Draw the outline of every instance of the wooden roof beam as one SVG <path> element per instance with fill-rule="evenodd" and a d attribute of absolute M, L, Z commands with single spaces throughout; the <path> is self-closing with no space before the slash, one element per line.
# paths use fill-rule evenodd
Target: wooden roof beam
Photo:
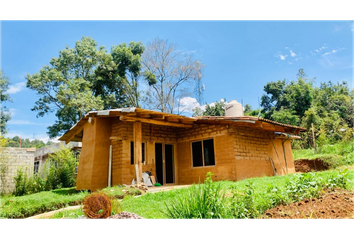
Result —
<path fill-rule="evenodd" d="M 191 124 L 175 123 L 165 121 L 161 121 L 152 119 L 147 119 L 134 117 L 120 116 L 120 120 L 123 121 L 133 121 L 145 123 L 159 125 L 174 127 L 189 128 L 190 128 L 194 125 Z"/>

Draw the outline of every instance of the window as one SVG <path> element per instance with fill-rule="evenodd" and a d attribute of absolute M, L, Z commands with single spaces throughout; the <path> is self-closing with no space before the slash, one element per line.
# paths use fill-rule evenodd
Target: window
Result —
<path fill-rule="evenodd" d="M 216 165 L 215 164 L 215 157 L 214 150 L 213 139 L 209 139 L 201 141 L 193 142 L 192 143 L 192 153 L 193 167 L 210 166 Z"/>
<path fill-rule="evenodd" d="M 131 154 L 131 165 L 134 165 L 134 143 L 135 142 L 131 141 L 131 148 L 130 146 Z M 145 161 L 145 144 L 146 143 L 142 142 L 142 162 L 144 165 Z"/>
<path fill-rule="evenodd" d="M 34 162 L 34 172 L 32 173 L 37 174 L 38 173 L 39 167 L 39 162 Z"/>

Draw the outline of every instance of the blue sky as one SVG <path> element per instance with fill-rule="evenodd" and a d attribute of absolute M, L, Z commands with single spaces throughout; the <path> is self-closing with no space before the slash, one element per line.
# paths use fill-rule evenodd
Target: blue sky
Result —
<path fill-rule="evenodd" d="M 90 36 L 109 51 L 112 45 L 133 41 L 140 41 L 145 44 L 157 37 L 168 40 L 178 45 L 178 49 L 184 52 L 193 52 L 196 59 L 200 60 L 205 66 L 202 79 L 205 86 L 204 101 L 210 103 L 225 98 L 229 101 L 234 99 L 249 104 L 254 108 L 258 108 L 258 100 L 263 94 L 263 87 L 267 82 L 285 79 L 294 81 L 299 68 L 303 68 L 310 78 L 316 77 L 315 85 L 328 80 L 334 82 L 347 81 L 352 89 L 353 81 L 353 21 L 1 21 L 1 69 L 10 79 L 12 83 L 9 92 L 14 103 L 6 103 L 12 114 L 12 119 L 8 122 L 9 138 L 19 134 L 24 138 L 34 138 L 47 140 L 46 128 L 54 122 L 55 118 L 54 113 L 40 118 L 36 118 L 36 113 L 30 110 L 38 98 L 35 92 L 25 87 L 25 75 L 36 73 L 54 57 L 58 56 L 59 50 L 64 49 L 66 45 L 73 47 L 76 41 L 80 40 L 82 36 Z M 193 103 L 193 99 L 187 99 L 186 104 Z"/>

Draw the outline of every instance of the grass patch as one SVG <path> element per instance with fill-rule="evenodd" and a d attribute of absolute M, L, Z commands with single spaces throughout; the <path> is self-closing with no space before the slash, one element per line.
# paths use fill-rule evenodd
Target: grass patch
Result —
<path fill-rule="evenodd" d="M 330 189 L 339 188 L 353 189 L 354 170 L 350 170 L 345 173 L 337 170 L 329 170 L 327 171 L 303 174 L 292 174 L 284 176 L 265 177 L 248 179 L 236 182 L 226 181 L 220 181 L 212 184 L 218 184 L 227 198 L 224 204 L 227 208 L 223 213 L 222 218 L 256 218 L 269 209 L 281 204 L 285 204 L 299 200 L 308 197 L 314 197 L 326 188 Z M 149 193 L 137 198 L 130 196 L 124 198 L 120 203 L 122 207 L 123 211 L 132 212 L 148 219 L 164 219 L 168 218 L 167 212 L 168 210 L 166 206 L 171 206 L 181 199 L 186 199 L 195 193 L 195 189 L 200 189 L 204 184 L 187 188 L 173 189 L 173 190 L 154 193 Z M 70 210 L 64 217 L 70 219 Z M 83 213 L 77 212 L 77 217 Z M 74 213 L 73 218 L 77 218 Z"/>
<path fill-rule="evenodd" d="M 51 191 L 46 191 L 25 196 L 15 197 L 10 196 L 1 198 L 1 207 L 0 218 L 24 218 L 32 216 L 38 214 L 54 210 L 73 205 L 77 205 L 81 203 L 83 199 L 88 193 L 86 192 L 82 192 L 76 193 L 75 188 L 68 188 L 64 189 L 59 189 Z"/>
<path fill-rule="evenodd" d="M 315 155 L 313 149 L 305 149 L 293 150 L 293 156 L 295 161 L 299 159 L 320 159 L 329 165 L 330 168 L 336 168 L 340 166 L 351 165 L 354 163 L 354 157 L 353 153 L 354 151 L 353 142 L 343 142 L 330 145 L 326 145 L 319 147 L 317 152 Z"/>
<path fill-rule="evenodd" d="M 88 192 L 77 192 L 74 186 L 73 188 L 68 188 L 58 189 L 50 191 L 46 191 L 29 195 L 17 197 L 13 196 L 7 196 L 1 197 L 0 206 L 0 218 L 24 218 L 70 206 L 77 205 L 81 204 Z M 102 189 L 102 191 L 111 197 L 115 198 L 122 199 L 127 196 L 141 195 L 141 191 L 139 189 L 120 187 L 116 186 L 113 187 Z"/>

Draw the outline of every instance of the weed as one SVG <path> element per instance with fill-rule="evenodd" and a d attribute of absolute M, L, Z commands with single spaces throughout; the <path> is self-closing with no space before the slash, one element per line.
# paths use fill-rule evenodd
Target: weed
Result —
<path fill-rule="evenodd" d="M 213 174 L 208 171 L 204 184 L 192 185 L 185 194 L 177 197 L 177 199 L 173 201 L 171 205 L 166 205 L 166 216 L 170 218 L 186 219 L 195 218 L 202 219 L 209 218 L 222 218 L 225 213 L 225 197 L 220 184 L 218 183 L 213 183 L 211 177 Z"/>
<path fill-rule="evenodd" d="M 259 213 L 256 207 L 255 202 L 254 186 L 253 182 L 249 182 L 246 184 L 246 188 L 245 190 L 244 188 L 242 192 L 237 191 L 236 187 L 235 189 L 234 187 L 232 191 L 233 195 L 231 202 L 231 213 L 232 217 L 237 218 L 254 218 L 259 215 Z"/>
<path fill-rule="evenodd" d="M 320 177 L 315 177 L 315 174 L 310 172 L 310 173 L 292 175 L 294 176 L 286 182 L 286 191 L 290 199 L 295 202 L 296 201 L 300 201 L 303 199 L 307 198 L 318 197 L 323 187 L 322 184 L 322 178 Z"/>

